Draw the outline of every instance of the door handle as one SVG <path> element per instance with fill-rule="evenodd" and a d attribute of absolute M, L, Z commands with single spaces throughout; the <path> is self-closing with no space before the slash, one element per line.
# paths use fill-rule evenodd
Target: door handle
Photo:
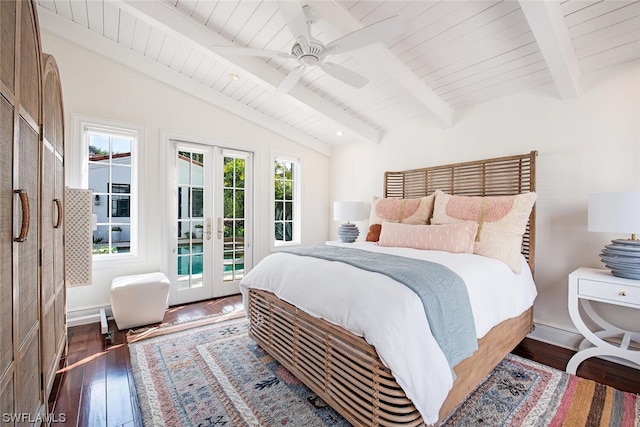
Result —
<path fill-rule="evenodd" d="M 217 237 L 219 240 L 222 239 L 223 234 L 222 223 L 222 218 L 218 217 L 220 218 L 217 218 Z"/>
<path fill-rule="evenodd" d="M 55 223 L 53 228 L 57 229 L 61 228 L 63 219 L 63 209 L 61 200 L 56 198 L 54 201 L 57 211 L 57 219 Z"/>
<path fill-rule="evenodd" d="M 14 238 L 14 242 L 22 242 L 26 241 L 29 232 L 30 220 L 30 207 L 29 198 L 26 191 L 22 189 L 17 189 L 19 190 L 14 190 L 14 193 L 19 195 L 20 203 L 21 203 L 22 217 L 20 232 L 19 236 Z"/>
<path fill-rule="evenodd" d="M 206 227 L 205 232 L 206 238 L 207 240 L 211 240 L 211 233 L 212 235 L 211 226 L 211 218 L 207 218 L 206 221 Z"/>

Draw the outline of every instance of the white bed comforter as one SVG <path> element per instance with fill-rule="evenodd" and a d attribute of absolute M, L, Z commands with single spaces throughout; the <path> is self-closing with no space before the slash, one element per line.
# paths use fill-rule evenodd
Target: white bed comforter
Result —
<path fill-rule="evenodd" d="M 437 422 L 439 410 L 453 384 L 452 372 L 443 353 L 431 334 L 422 303 L 417 295 L 407 287 L 382 274 L 365 271 L 343 263 L 284 253 L 274 253 L 264 259 L 246 275 L 239 285 L 246 302 L 249 288 L 266 290 L 312 315 L 338 325 L 365 339 L 375 347 L 383 363 L 388 367 L 428 424 Z M 537 291 L 524 256 L 522 260 L 522 274 L 516 275 L 501 261 L 477 255 L 398 248 L 381 247 L 369 242 L 356 242 L 348 247 L 422 259 L 440 263 L 455 271 L 465 282 L 469 295 L 478 337 L 482 337 L 494 326 L 502 321 L 519 315 L 533 304 Z"/>

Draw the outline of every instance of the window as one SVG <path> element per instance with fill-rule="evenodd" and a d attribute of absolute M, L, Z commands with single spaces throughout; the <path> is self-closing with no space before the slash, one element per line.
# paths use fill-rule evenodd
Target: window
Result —
<path fill-rule="evenodd" d="M 137 205 L 136 201 L 137 191 L 137 153 L 141 131 L 137 128 L 82 121 L 80 125 L 87 168 L 86 187 L 93 190 L 93 212 L 97 219 L 93 235 L 93 250 L 94 256 L 101 259 L 117 255 L 136 255 L 137 239 Z"/>
<path fill-rule="evenodd" d="M 300 244 L 300 187 L 299 183 L 300 167 L 299 160 L 292 158 L 281 157 L 277 156 L 274 161 L 274 244 L 278 246 L 296 244 Z"/>

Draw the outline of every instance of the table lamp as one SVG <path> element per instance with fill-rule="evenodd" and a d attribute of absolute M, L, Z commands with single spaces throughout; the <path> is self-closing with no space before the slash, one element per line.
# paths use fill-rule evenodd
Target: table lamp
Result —
<path fill-rule="evenodd" d="M 359 231 L 356 225 L 348 221 L 356 221 L 363 219 L 364 204 L 361 202 L 334 202 L 334 220 L 341 221 L 347 221 L 346 223 L 341 224 L 338 230 L 338 235 L 343 243 L 353 243 L 359 235 Z"/>
<path fill-rule="evenodd" d="M 602 261 L 605 265 L 615 276 L 632 279 L 640 279 L 640 241 L 635 234 L 640 232 L 640 191 L 629 191 L 627 192 L 599 193 L 589 195 L 588 204 L 588 230 L 595 232 L 624 233 L 630 235 L 630 239 L 615 239 L 603 249 L 600 255 Z"/>

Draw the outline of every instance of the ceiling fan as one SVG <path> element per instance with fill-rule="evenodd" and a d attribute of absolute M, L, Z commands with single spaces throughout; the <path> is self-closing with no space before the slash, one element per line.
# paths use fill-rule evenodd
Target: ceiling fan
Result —
<path fill-rule="evenodd" d="M 327 56 L 346 52 L 379 42 L 385 38 L 399 34 L 403 31 L 404 24 L 402 19 L 398 16 L 393 16 L 345 35 L 325 45 L 311 35 L 311 26 L 317 18 L 311 6 L 307 5 L 302 6 L 296 1 L 278 0 L 280 11 L 294 37 L 294 44 L 289 52 L 285 52 L 245 47 L 219 46 L 213 46 L 212 50 L 222 54 L 267 57 L 282 57 L 298 61 L 299 65 L 289 73 L 277 88 L 277 93 L 285 93 L 293 88 L 308 67 L 317 66 L 331 76 L 351 86 L 358 88 L 364 87 L 370 81 L 365 77 L 349 69 L 335 63 L 326 61 Z"/>

